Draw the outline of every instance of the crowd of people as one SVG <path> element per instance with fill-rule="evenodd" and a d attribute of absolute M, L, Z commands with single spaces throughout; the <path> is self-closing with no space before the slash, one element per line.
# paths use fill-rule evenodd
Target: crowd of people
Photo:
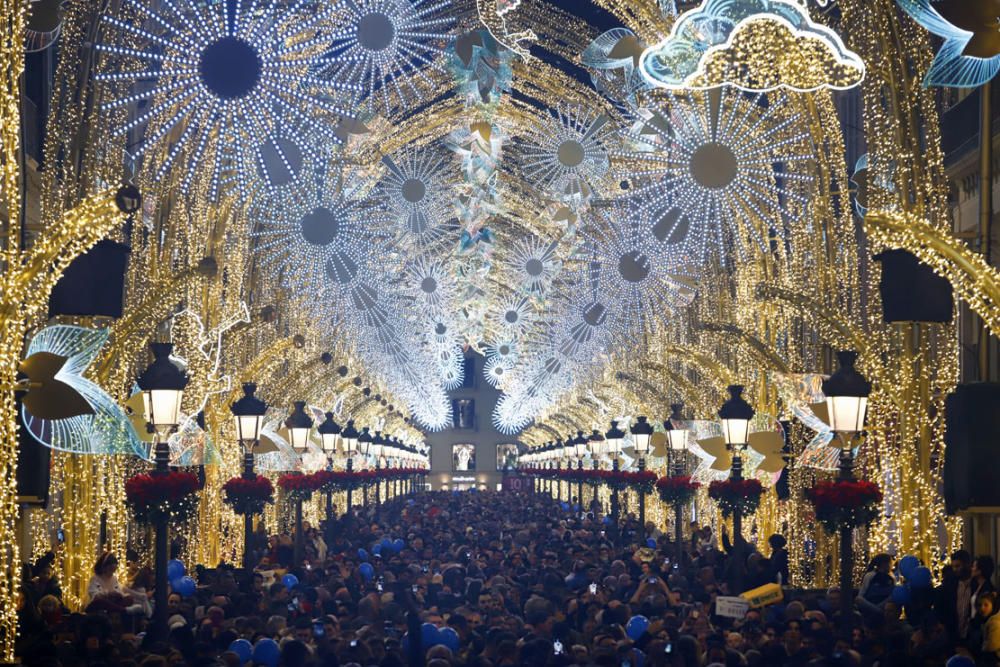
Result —
<path fill-rule="evenodd" d="M 939 584 L 901 604 L 894 600 L 894 561 L 888 554 L 874 557 L 849 615 L 843 614 L 838 590 L 812 591 L 790 588 L 786 544 L 780 534 L 769 537 L 766 557 L 752 545 L 696 526 L 681 550 L 651 525 L 646 527 L 652 542 L 642 543 L 634 516 L 612 528 L 606 519 L 536 494 L 428 492 L 355 509 L 321 528 L 304 526 L 305 558 L 295 567 L 292 536 L 257 534 L 258 565 L 252 573 L 226 566 L 192 568 L 195 590 L 171 591 L 168 600 L 168 635 L 151 632 L 153 578 L 149 569 L 131 567 L 127 577 L 110 552 L 96 560 L 85 613 L 67 613 L 48 556 L 26 573 L 19 615 L 18 654 L 26 665 L 135 667 L 264 665 L 268 667 L 425 665 L 429 667 L 552 665 L 727 667 L 832 665 L 889 667 L 943 665 L 954 667 L 1000 664 L 1000 626 L 991 559 L 956 551 Z M 720 615 L 714 600 L 769 583 L 784 584 L 783 599 L 735 617 Z"/>

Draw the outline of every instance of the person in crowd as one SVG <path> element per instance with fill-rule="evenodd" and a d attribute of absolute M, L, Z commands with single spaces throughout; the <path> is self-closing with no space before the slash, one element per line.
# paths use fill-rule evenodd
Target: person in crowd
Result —
<path fill-rule="evenodd" d="M 873 557 L 862 579 L 856 602 L 863 613 L 882 614 L 886 604 L 889 600 L 896 582 L 891 573 L 893 560 L 889 554 L 881 553 Z"/>

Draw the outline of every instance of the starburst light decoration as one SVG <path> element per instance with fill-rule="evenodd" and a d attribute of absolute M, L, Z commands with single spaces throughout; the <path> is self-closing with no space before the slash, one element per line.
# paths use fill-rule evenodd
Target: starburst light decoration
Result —
<path fill-rule="evenodd" d="M 431 81 L 429 74 L 424 71 L 428 67 L 443 72 L 447 71 L 440 62 L 457 11 L 450 0 L 353 0 L 337 5 L 338 27 L 329 40 L 324 58 L 323 73 L 337 80 L 350 82 L 360 89 L 359 98 L 367 109 L 388 115 L 395 109 L 412 105 L 424 100 Z"/>
<path fill-rule="evenodd" d="M 711 248 L 720 257 L 731 247 L 744 260 L 749 243 L 764 250 L 769 232 L 781 236 L 785 227 L 798 221 L 808 199 L 797 186 L 813 181 L 806 168 L 813 160 L 805 127 L 790 108 L 787 97 L 781 93 L 748 97 L 725 89 L 687 96 L 666 95 L 664 104 L 640 108 L 634 126 L 624 134 L 634 147 L 622 155 L 628 166 L 623 175 L 635 184 L 633 193 L 646 196 L 647 215 L 657 218 L 652 231 L 659 241 L 683 244 L 694 262 L 705 262 Z"/>
<path fill-rule="evenodd" d="M 144 68 L 110 67 L 96 78 L 117 88 L 112 99 L 101 106 L 104 114 L 127 108 L 132 118 L 114 131 L 120 135 L 146 128 L 131 156 L 137 160 L 146 157 L 155 180 L 163 179 L 179 161 L 184 163 L 181 190 L 188 191 L 196 177 L 204 173 L 210 180 L 210 196 L 216 196 L 224 179 L 232 176 L 241 199 L 250 195 L 252 177 L 260 168 L 266 179 L 274 171 L 266 165 L 275 159 L 294 175 L 300 155 L 313 153 L 313 138 L 319 137 L 331 144 L 339 142 L 332 121 L 351 113 L 334 101 L 350 91 L 355 85 L 319 78 L 310 71 L 323 51 L 317 36 L 329 31 L 339 11 L 336 4 L 317 6 L 299 0 L 289 7 L 259 0 L 205 3 L 194 0 L 172 0 L 157 4 L 128 0 L 126 5 L 137 14 L 138 21 L 106 15 L 103 20 L 117 40 L 96 45 L 96 49 L 110 57 L 140 60 Z M 148 107 L 139 111 L 140 100 L 149 100 Z"/>
<path fill-rule="evenodd" d="M 453 203 L 460 176 L 449 154 L 430 147 L 415 148 L 411 146 L 394 156 L 385 156 L 382 161 L 386 168 L 386 174 L 378 185 L 373 196 L 385 211 L 385 221 L 391 228 L 396 230 L 401 244 L 425 248 L 450 237 L 457 241 L 458 223 Z"/>
<path fill-rule="evenodd" d="M 536 237 L 518 239 L 503 260 L 506 269 L 514 278 L 523 291 L 533 294 L 544 294 L 551 285 L 552 281 L 559 272 L 561 265 L 556 254 L 557 242 L 546 242 Z"/>
<path fill-rule="evenodd" d="M 568 108 L 558 107 L 538 123 L 530 127 L 526 135 L 519 140 L 523 173 L 526 179 L 551 196 L 563 202 L 579 205 L 589 200 L 599 188 L 599 182 L 609 170 L 610 163 L 607 145 L 613 135 L 609 115 L 579 106 Z"/>

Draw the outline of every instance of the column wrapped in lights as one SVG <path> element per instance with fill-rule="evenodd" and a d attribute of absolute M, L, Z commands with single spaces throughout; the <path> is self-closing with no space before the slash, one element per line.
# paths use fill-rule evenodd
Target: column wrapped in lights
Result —
<path fill-rule="evenodd" d="M 155 468 L 152 475 L 168 475 L 169 454 L 168 435 L 179 425 L 181 405 L 184 390 L 189 380 L 187 374 L 169 359 L 173 346 L 169 343 L 151 343 L 150 347 L 155 359 L 137 379 L 137 384 L 142 392 L 146 421 L 154 428 L 154 452 Z M 150 631 L 155 639 L 165 639 L 167 635 L 167 595 L 168 579 L 167 574 L 169 521 L 165 515 L 160 514 L 154 523 L 155 536 L 154 555 L 154 615 Z"/>
<path fill-rule="evenodd" d="M 294 451 L 301 456 L 307 451 L 310 433 L 313 425 L 313 420 L 305 413 L 305 401 L 296 401 L 292 412 L 284 423 L 289 435 L 289 441 Z M 295 502 L 295 529 L 294 552 L 293 561 L 297 567 L 301 564 L 304 553 L 304 538 L 302 524 L 302 499 L 296 495 Z"/>
<path fill-rule="evenodd" d="M 255 479 L 254 464 L 254 450 L 259 441 L 268 404 L 255 396 L 256 383 L 244 383 L 242 387 L 245 395 L 233 403 L 230 407 L 236 429 L 237 438 L 242 448 L 244 456 L 243 479 L 250 480 Z M 252 540 L 253 532 L 253 513 L 247 512 L 244 516 L 244 546 L 243 567 L 249 571 L 253 566 Z"/>
<path fill-rule="evenodd" d="M 630 431 L 633 437 L 633 445 L 638 457 L 638 468 L 640 472 L 646 469 L 646 456 L 649 450 L 650 442 L 654 429 L 645 416 L 638 416 L 635 424 L 631 426 Z M 639 544 L 644 546 L 646 537 L 645 516 L 645 492 L 640 488 L 638 492 L 639 502 Z"/>

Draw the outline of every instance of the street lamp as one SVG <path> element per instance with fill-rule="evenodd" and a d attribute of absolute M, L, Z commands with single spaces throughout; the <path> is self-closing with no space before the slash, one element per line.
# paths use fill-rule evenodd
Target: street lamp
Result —
<path fill-rule="evenodd" d="M 748 443 L 750 422 L 755 413 L 753 407 L 741 396 L 744 389 L 743 385 L 730 385 L 728 389 L 730 397 L 719 410 L 718 415 L 721 421 L 723 436 L 726 446 L 732 453 L 731 479 L 735 481 L 742 481 L 742 459 L 741 455 Z M 742 512 L 738 503 L 733 513 L 734 529 L 734 544 L 742 540 Z"/>
<path fill-rule="evenodd" d="M 619 456 L 625 436 L 624 432 L 618 428 L 618 422 L 613 420 L 611 423 L 611 427 L 605 434 L 608 450 L 613 455 L 612 469 L 616 474 L 619 470 Z M 613 484 L 611 503 L 611 510 L 614 534 L 616 537 L 618 533 L 618 524 L 620 513 L 620 500 L 617 480 Z"/>
<path fill-rule="evenodd" d="M 332 470 L 336 449 L 337 441 L 342 430 L 335 420 L 332 412 L 326 412 L 324 421 L 317 428 L 317 432 L 320 436 L 322 448 L 327 457 L 327 469 Z M 332 490 L 327 490 L 326 495 L 326 503 L 327 541 L 332 544 L 333 531 L 332 529 L 333 521 Z"/>
<path fill-rule="evenodd" d="M 684 453 L 687 449 L 689 430 L 682 427 L 684 419 L 681 413 L 683 409 L 683 403 L 673 403 L 671 407 L 671 415 L 664 423 L 668 441 L 668 455 L 672 475 L 680 475 L 683 471 L 683 459 Z M 676 502 L 674 507 L 675 515 L 675 544 L 678 567 L 683 567 L 683 529 L 682 518 L 683 508 L 681 502 Z"/>
<path fill-rule="evenodd" d="M 341 434 L 341 438 L 343 443 L 346 459 L 346 470 L 350 477 L 353 467 L 353 458 L 357 452 L 359 434 L 354 425 L 354 420 L 348 420 L 346 425 Z M 352 511 L 352 493 L 353 481 L 349 479 L 347 484 L 346 501 L 346 511 L 349 516 Z"/>
<path fill-rule="evenodd" d="M 578 477 L 577 494 L 579 509 L 580 512 L 584 512 L 583 493 L 583 477 L 582 473 L 583 467 L 583 460 L 587 453 L 588 449 L 588 439 L 584 436 L 583 431 L 577 431 L 577 436 L 572 440 L 573 446 L 573 453 L 577 462 Z"/>
<path fill-rule="evenodd" d="M 554 443 L 550 454 L 551 458 L 554 462 L 555 468 L 558 471 L 561 470 L 562 464 L 562 459 L 564 448 L 563 442 L 561 438 L 557 438 L 556 442 Z M 561 478 L 557 472 L 555 479 L 556 496 L 557 502 L 562 500 L 561 488 L 562 482 Z"/>
<path fill-rule="evenodd" d="M 381 483 L 379 477 L 379 472 L 381 468 L 381 458 L 386 449 L 385 442 L 380 431 L 376 431 L 369 448 L 369 453 L 375 458 L 375 503 L 378 508 L 381 503 Z"/>
<path fill-rule="evenodd" d="M 369 431 L 369 427 L 363 427 L 362 431 L 357 440 L 359 454 L 363 457 L 363 462 L 369 455 L 372 441 L 372 437 Z M 362 495 L 363 505 L 367 507 L 368 501 L 368 487 L 363 485 L 362 488 Z"/>
<path fill-rule="evenodd" d="M 649 450 L 650 441 L 654 430 L 652 425 L 648 422 L 646 416 L 638 416 L 635 424 L 631 426 L 630 431 L 633 437 L 633 445 L 638 457 L 638 468 L 641 473 L 646 467 L 646 455 Z M 639 508 L 639 540 L 640 546 L 645 545 L 646 532 L 645 521 L 645 494 L 641 488 L 638 492 Z"/>
<path fill-rule="evenodd" d="M 169 343 L 151 343 L 150 347 L 155 359 L 137 379 L 137 383 L 143 395 L 146 421 L 154 428 L 154 456 L 155 464 L 154 475 L 164 475 L 168 474 L 169 454 L 168 436 L 180 422 L 180 412 L 183 393 L 188 381 L 187 374 L 169 359 L 173 346 Z M 155 638 L 164 639 L 167 634 L 167 585 L 168 535 L 169 525 L 166 516 L 158 512 L 159 516 L 154 523 L 155 534 L 154 557 L 155 581 L 153 631 Z"/>
<path fill-rule="evenodd" d="M 853 451 L 864 429 L 868 399 L 872 387 L 871 383 L 854 368 L 858 354 L 854 351 L 837 351 L 839 369 L 821 384 L 825 395 L 831 430 L 836 434 L 840 443 L 840 479 L 844 481 L 854 481 L 854 458 Z M 840 584 L 843 623 L 848 623 L 852 611 L 853 589 L 852 583 L 853 557 L 853 528 L 846 524 L 840 526 Z"/>
<path fill-rule="evenodd" d="M 306 452 L 313 421 L 305 412 L 305 401 L 295 401 L 293 411 L 285 421 L 284 424 L 289 434 L 289 440 L 293 450 L 301 456 Z M 296 566 L 301 565 L 304 551 L 304 538 L 302 526 L 302 502 L 301 497 L 297 495 L 295 503 L 295 527 L 294 554 L 293 559 Z"/>
<path fill-rule="evenodd" d="M 244 383 L 242 386 L 244 393 L 243 397 L 231 404 L 230 409 L 234 417 L 237 437 L 242 447 L 244 455 L 244 467 L 242 475 L 243 479 L 252 479 L 256 477 L 254 470 L 254 449 L 260 437 L 267 408 L 266 403 L 254 395 L 257 387 L 255 383 Z M 248 573 L 253 567 L 252 549 L 253 515 L 247 512 L 244 516 L 244 555 L 243 564 Z"/>
<path fill-rule="evenodd" d="M 587 437 L 587 445 L 591 457 L 592 469 L 596 471 L 599 467 L 599 458 L 604 453 L 606 446 L 606 442 L 603 435 L 597 429 L 593 429 L 591 434 Z M 595 518 L 601 510 L 599 503 L 598 487 L 595 482 L 592 486 L 592 501 L 591 505 L 594 512 Z"/>

